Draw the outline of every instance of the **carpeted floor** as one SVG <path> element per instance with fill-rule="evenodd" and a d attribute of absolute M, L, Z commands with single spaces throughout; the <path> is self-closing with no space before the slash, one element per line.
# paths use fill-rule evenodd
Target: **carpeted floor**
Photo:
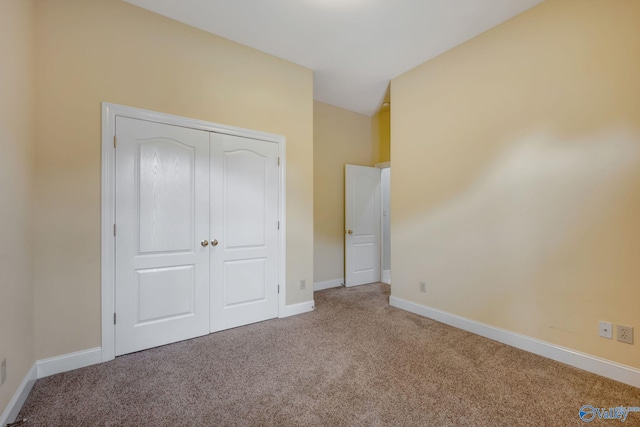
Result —
<path fill-rule="evenodd" d="M 28 420 L 27 426 L 377 426 L 580 426 L 585 424 L 578 416 L 579 408 L 587 403 L 596 407 L 640 406 L 639 390 L 388 306 L 389 285 L 375 284 L 352 288 L 337 288 L 315 293 L 317 311 L 287 319 L 273 320 L 116 358 L 111 362 L 45 378 L 37 381 L 20 415 Z M 631 413 L 623 425 L 640 426 L 640 413 Z M 621 421 L 596 419 L 589 425 L 618 425 Z"/>

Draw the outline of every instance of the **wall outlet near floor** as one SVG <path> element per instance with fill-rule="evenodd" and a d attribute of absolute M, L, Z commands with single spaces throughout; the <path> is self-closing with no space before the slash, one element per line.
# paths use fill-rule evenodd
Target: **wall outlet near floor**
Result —
<path fill-rule="evenodd" d="M 420 292 L 425 293 L 426 293 L 426 282 L 424 281 L 420 281 L 419 284 L 419 288 Z"/>
<path fill-rule="evenodd" d="M 599 324 L 599 334 L 600 336 L 605 338 L 612 339 L 613 337 L 612 327 L 612 323 L 608 322 L 600 321 Z"/>
<path fill-rule="evenodd" d="M 0 364 L 0 386 L 4 384 L 7 378 L 7 362 L 5 357 Z"/>
<path fill-rule="evenodd" d="M 633 327 L 620 325 L 617 325 L 617 340 L 624 343 L 633 344 Z"/>
<path fill-rule="evenodd" d="M 307 280 L 303 279 L 301 280 L 300 281 L 300 289 L 302 290 L 306 289 L 306 281 Z"/>

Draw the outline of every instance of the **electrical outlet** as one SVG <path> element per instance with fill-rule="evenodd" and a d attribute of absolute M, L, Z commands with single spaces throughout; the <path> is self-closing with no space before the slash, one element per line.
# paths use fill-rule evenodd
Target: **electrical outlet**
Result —
<path fill-rule="evenodd" d="M 307 280 L 303 279 L 301 280 L 300 281 L 300 289 L 302 290 L 306 289 L 306 281 Z"/>
<path fill-rule="evenodd" d="M 617 325 L 617 340 L 624 343 L 633 344 L 633 327 L 620 325 Z"/>
<path fill-rule="evenodd" d="M 599 334 L 600 336 L 606 338 L 611 339 L 613 338 L 612 327 L 612 323 L 608 322 L 600 321 L 599 324 Z"/>
<path fill-rule="evenodd" d="M 425 293 L 426 293 L 426 282 L 420 280 L 419 285 L 420 292 Z"/>
<path fill-rule="evenodd" d="M 5 383 L 5 382 L 7 378 L 7 363 L 6 359 L 7 358 L 3 359 L 0 365 L 0 386 Z"/>

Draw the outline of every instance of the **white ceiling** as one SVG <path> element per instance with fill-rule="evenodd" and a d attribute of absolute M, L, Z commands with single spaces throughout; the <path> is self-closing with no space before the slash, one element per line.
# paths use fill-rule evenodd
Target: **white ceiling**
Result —
<path fill-rule="evenodd" d="M 538 4 L 544 0 L 178 0 L 124 0 L 130 3 L 212 33 L 314 70 L 314 99 L 363 114 L 372 115 L 379 109 L 391 79 Z"/>

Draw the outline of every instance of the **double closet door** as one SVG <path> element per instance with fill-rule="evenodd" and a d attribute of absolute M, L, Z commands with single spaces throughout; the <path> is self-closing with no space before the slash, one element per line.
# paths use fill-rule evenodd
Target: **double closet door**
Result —
<path fill-rule="evenodd" d="M 191 338 L 226 329 L 278 317 L 278 204 L 279 199 L 278 146 L 274 143 L 122 117 L 116 118 L 116 285 L 116 356 Z"/>

